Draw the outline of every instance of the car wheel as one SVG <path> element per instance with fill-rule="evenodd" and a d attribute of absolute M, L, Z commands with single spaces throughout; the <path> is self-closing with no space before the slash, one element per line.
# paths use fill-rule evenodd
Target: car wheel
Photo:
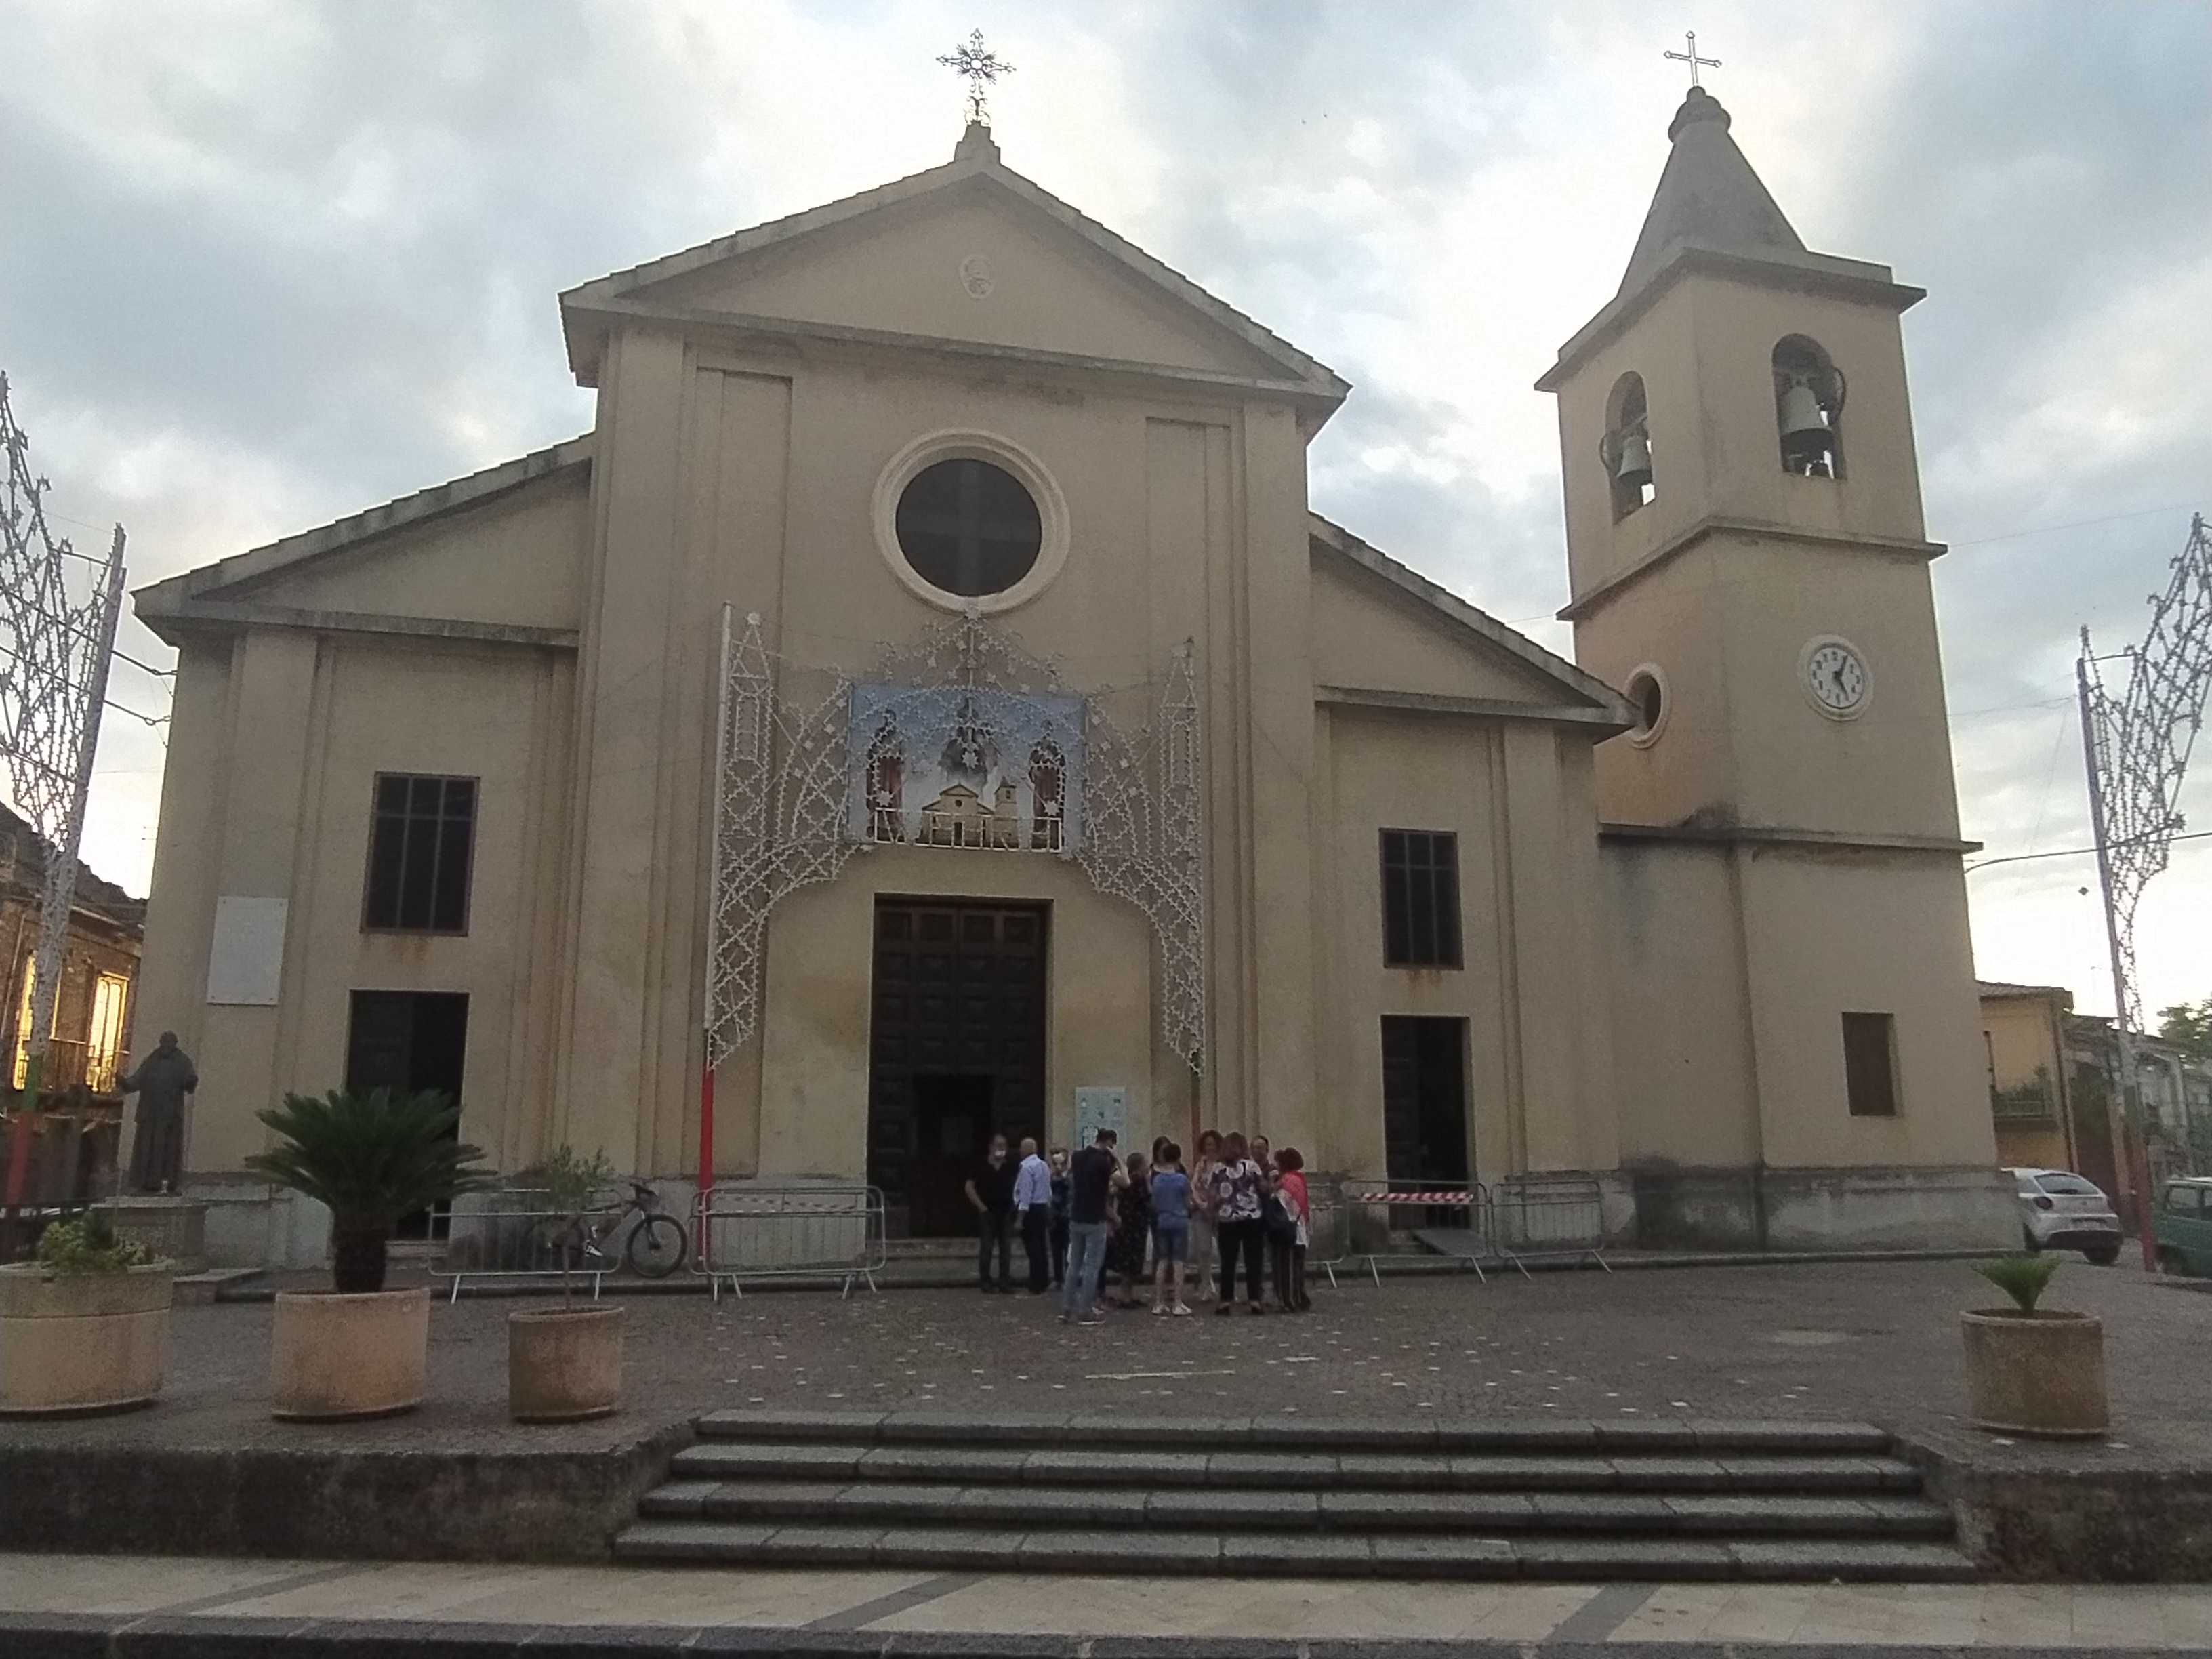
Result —
<path fill-rule="evenodd" d="M 2102 1245 L 2093 1249 L 2086 1249 L 2081 1252 L 2090 1263 L 2101 1267 L 2108 1267 L 2116 1263 L 2119 1253 L 2118 1245 Z"/>
<path fill-rule="evenodd" d="M 2179 1251 L 2168 1248 L 2160 1248 L 2157 1253 L 2157 1263 L 2160 1273 L 2178 1277 L 2187 1276 L 2185 1264 Z"/>
<path fill-rule="evenodd" d="M 2028 1254 L 2039 1254 L 2044 1247 L 2033 1232 L 2023 1228 L 2024 1248 Z"/>

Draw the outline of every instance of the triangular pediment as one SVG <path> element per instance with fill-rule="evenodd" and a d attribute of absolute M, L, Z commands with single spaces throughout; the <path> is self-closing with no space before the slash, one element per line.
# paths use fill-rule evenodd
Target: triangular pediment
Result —
<path fill-rule="evenodd" d="M 1325 367 L 1000 163 L 988 136 L 974 128 L 951 164 L 584 285 L 562 296 L 572 365 L 591 384 L 607 333 L 623 317 L 655 319 L 684 325 L 817 331 L 884 343 L 908 343 L 1278 388 L 1334 406 L 1349 388 Z"/>
<path fill-rule="evenodd" d="M 1625 702 L 1612 688 L 1318 515 L 1310 515 L 1312 657 L 1318 697 L 1328 702 L 1411 711 L 1540 719 L 1598 727 L 1595 736 L 1627 728 L 1633 718 Z"/>
<path fill-rule="evenodd" d="M 548 645 L 574 645 L 580 627 L 589 531 L 590 438 L 581 438 L 205 566 L 137 591 L 133 599 L 139 618 L 171 643 L 194 629 L 267 625 Z"/>

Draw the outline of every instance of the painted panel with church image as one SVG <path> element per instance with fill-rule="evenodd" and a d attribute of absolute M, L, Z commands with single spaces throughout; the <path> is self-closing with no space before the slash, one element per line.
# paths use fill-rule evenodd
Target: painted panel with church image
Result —
<path fill-rule="evenodd" d="M 1082 846 L 1085 705 L 1079 696 L 982 688 L 861 684 L 851 688 L 847 834 L 860 842 L 1073 854 Z"/>

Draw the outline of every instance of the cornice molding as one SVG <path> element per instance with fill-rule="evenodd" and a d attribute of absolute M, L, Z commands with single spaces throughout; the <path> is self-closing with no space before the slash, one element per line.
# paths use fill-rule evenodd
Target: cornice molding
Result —
<path fill-rule="evenodd" d="M 1573 599 L 1556 614 L 1559 619 L 1573 623 L 1594 613 L 1618 594 L 1697 544 L 1717 535 L 1767 541 L 1778 541 L 1899 556 L 1928 562 L 1948 551 L 1945 544 L 1930 541 L 1819 531 L 1770 521 L 1716 514 L 1700 519 L 1625 568 Z"/>
<path fill-rule="evenodd" d="M 1981 850 L 1983 843 L 1948 837 L 1773 826 L 1648 825 L 1607 822 L 1598 825 L 1601 840 L 1665 842 L 1687 844 L 1801 847 L 1848 850 L 1900 851 L 1961 856 Z"/>

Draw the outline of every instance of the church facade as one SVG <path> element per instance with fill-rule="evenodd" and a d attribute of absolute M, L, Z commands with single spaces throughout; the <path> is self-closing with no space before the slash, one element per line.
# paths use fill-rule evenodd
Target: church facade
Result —
<path fill-rule="evenodd" d="M 446 1088 L 464 1101 L 463 1133 L 511 1172 L 563 1142 L 658 1179 L 862 1182 L 882 1188 L 895 1230 L 958 1231 L 963 1166 L 993 1130 L 1058 1141 L 1112 1121 L 1127 1148 L 1213 1124 L 1298 1146 L 1312 1169 L 1395 1182 L 1592 1177 L 1614 1236 L 1663 1245 L 2002 1243 L 2017 1232 L 1994 1162 L 1940 670 L 1898 315 L 1917 296 L 1881 267 L 1807 252 L 1735 146 L 1719 105 L 1693 92 L 1621 293 L 1565 348 L 1544 386 L 1559 395 L 1576 656 L 1569 664 L 1309 509 L 1304 454 L 1350 388 L 1328 369 L 1010 170 L 979 125 L 944 167 L 577 288 L 561 297 L 570 368 L 599 403 L 584 437 L 143 589 L 137 613 L 180 653 L 142 989 L 149 1024 L 177 1029 L 203 1075 L 186 1161 L 196 1189 L 243 1200 L 258 1109 L 288 1091 L 383 1085 Z"/>

